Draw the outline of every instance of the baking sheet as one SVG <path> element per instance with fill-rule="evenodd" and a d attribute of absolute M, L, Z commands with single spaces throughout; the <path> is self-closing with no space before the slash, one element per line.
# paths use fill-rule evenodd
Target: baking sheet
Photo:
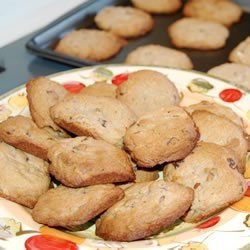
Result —
<path fill-rule="evenodd" d="M 57 61 L 79 67 L 90 65 L 108 64 L 123 63 L 128 53 L 138 47 L 147 44 L 158 44 L 174 48 L 174 47 L 171 43 L 167 33 L 167 27 L 176 20 L 182 17 L 182 10 L 174 14 L 168 15 L 153 15 L 155 26 L 153 30 L 145 36 L 128 40 L 128 44 L 115 56 L 107 60 L 100 62 L 96 62 L 79 59 L 57 53 L 53 49 L 59 40 L 69 32 L 75 29 L 86 28 L 97 28 L 94 22 L 95 15 L 104 7 L 114 5 L 128 5 L 131 3 L 127 0 L 92 0 L 81 5 L 44 28 L 35 35 L 26 45 L 29 50 L 37 55 Z M 240 42 L 250 35 L 250 13 L 244 13 L 239 23 L 233 25 L 230 29 L 230 36 L 225 47 L 221 49 L 212 51 L 202 51 L 187 49 L 180 49 L 190 57 L 196 70 L 205 71 L 217 65 L 224 63 L 228 60 L 228 56 L 231 50 Z"/>

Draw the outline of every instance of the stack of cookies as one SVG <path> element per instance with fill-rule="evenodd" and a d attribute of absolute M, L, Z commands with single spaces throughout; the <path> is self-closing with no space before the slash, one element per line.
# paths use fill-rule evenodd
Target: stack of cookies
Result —
<path fill-rule="evenodd" d="M 174 84 L 164 75 L 156 71 L 148 70 L 141 70 L 128 75 L 128 79 L 117 87 L 104 82 L 98 82 L 84 89 L 79 94 L 70 94 L 58 83 L 42 77 L 31 80 L 26 85 L 31 118 L 21 116 L 11 117 L 0 123 L 1 170 L 0 185 L 0 196 L 33 209 L 32 216 L 35 221 L 50 226 L 72 228 L 77 227 L 91 220 L 96 220 L 96 235 L 106 240 L 121 241 L 132 241 L 147 238 L 180 219 L 192 223 L 201 221 L 224 209 L 242 198 L 246 189 L 243 177 L 248 146 L 241 119 L 229 108 L 213 103 L 204 102 L 184 108 L 180 106 L 180 95 Z M 163 168 L 164 179 L 159 179 L 159 173 Z M 52 176 L 56 182 L 51 181 Z"/>

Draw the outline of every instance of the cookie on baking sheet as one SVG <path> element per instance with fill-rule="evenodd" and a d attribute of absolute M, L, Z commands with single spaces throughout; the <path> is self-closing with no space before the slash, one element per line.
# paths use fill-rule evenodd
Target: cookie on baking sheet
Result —
<path fill-rule="evenodd" d="M 55 48 L 55 51 L 69 56 L 79 58 L 85 60 L 100 61 L 105 60 L 117 54 L 126 43 L 124 39 L 120 38 L 113 34 L 108 32 L 92 29 L 82 29 L 71 32 L 61 39 Z"/>
<path fill-rule="evenodd" d="M 170 106 L 156 110 L 149 114 L 140 117 L 135 124 L 130 127 L 127 131 L 124 138 L 124 143 L 126 148 L 130 153 L 131 157 L 136 162 L 138 166 L 149 168 L 161 163 L 179 160 L 187 156 L 192 150 L 194 148 L 199 137 L 199 134 L 192 119 L 184 109 L 176 106 Z"/>
<path fill-rule="evenodd" d="M 183 11 L 184 16 L 197 18 L 214 21 L 222 24 L 229 27 L 230 26 L 234 23 L 238 22 L 240 19 L 243 12 L 240 6 L 235 3 L 231 1 L 225 0 L 189 0 L 185 5 Z"/>
<path fill-rule="evenodd" d="M 213 50 L 221 48 L 225 46 L 227 38 L 229 37 L 229 30 L 221 24 L 213 21 L 204 20 L 195 18 L 183 18 L 178 20 L 172 24 L 168 28 L 168 32 L 171 40 L 174 45 L 179 48 L 188 48 L 200 50 Z"/>
<path fill-rule="evenodd" d="M 116 98 L 116 89 L 117 87 L 113 84 L 109 84 L 105 82 L 95 82 L 95 83 L 87 87 L 83 88 L 80 92 L 82 94 L 97 96 L 101 96 L 110 97 Z"/>
<path fill-rule="evenodd" d="M 30 208 L 33 208 L 37 201 L 39 197 L 49 189 L 50 182 L 50 178 L 48 170 L 48 163 L 34 156 L 24 152 L 9 145 L 3 142 L 0 142 L 0 173 L 1 171 L 0 180 L 0 197 L 2 197 Z"/>
<path fill-rule="evenodd" d="M 97 139 L 102 139 L 113 144 L 122 145 L 123 137 L 127 128 L 135 122 L 136 118 L 133 112 L 124 104 L 115 98 L 105 97 L 101 97 L 79 94 L 69 96 L 51 108 L 51 116 L 56 123 L 69 131 L 80 136 L 82 135 L 91 136 Z"/>
<path fill-rule="evenodd" d="M 96 185 L 88 187 L 80 188 L 69 188 L 62 186 L 56 187 L 58 188 L 51 189 L 40 197 L 37 203 L 32 212 L 32 217 L 36 222 L 47 225 L 52 226 L 72 227 L 81 225 L 87 222 L 113 205 L 124 197 L 124 193 L 122 189 L 111 184 L 104 185 Z"/>
<path fill-rule="evenodd" d="M 199 110 L 192 113 L 192 117 L 200 133 L 200 141 L 215 143 L 229 148 L 233 150 L 237 157 L 239 163 L 237 167 L 240 173 L 244 174 L 245 170 L 246 158 L 248 147 L 246 137 L 245 137 L 243 128 L 237 125 L 225 117 L 217 115 L 207 111 L 203 110 Z"/>
<path fill-rule="evenodd" d="M 185 107 L 185 109 L 188 113 L 192 114 L 194 112 L 198 110 L 204 110 L 214 114 L 220 116 L 224 117 L 235 123 L 237 125 L 241 127 L 243 127 L 243 122 L 240 116 L 239 116 L 230 108 L 219 104 L 214 102 L 213 103 L 206 101 L 202 101 L 199 103 L 195 104 Z"/>
<path fill-rule="evenodd" d="M 225 63 L 212 68 L 208 71 L 208 74 L 215 76 L 227 81 L 231 84 L 235 86 L 243 89 L 249 92 L 250 92 L 250 66 L 245 65 L 236 63 Z"/>
<path fill-rule="evenodd" d="M 231 52 L 229 56 L 229 61 L 237 63 L 244 64 L 250 66 L 250 36 L 248 36 L 248 37 L 236 46 Z"/>
<path fill-rule="evenodd" d="M 47 155 L 48 149 L 56 140 L 56 138 L 52 136 L 46 131 L 37 127 L 36 125 L 30 118 L 19 115 L 14 117 L 10 117 L 6 120 L 0 123 L 0 139 L 13 146 L 26 152 L 36 156 L 43 159 L 47 159 Z"/>
<path fill-rule="evenodd" d="M 184 217 L 184 220 L 191 223 L 198 222 L 215 214 L 229 206 L 242 198 L 246 189 L 246 186 L 243 178 L 237 170 L 237 158 L 233 151 L 222 146 L 211 143 L 200 142 L 194 149 L 192 153 L 183 160 L 172 164 L 168 164 L 164 169 L 164 179 L 167 181 L 172 181 L 193 189 L 195 193 L 194 200 L 190 209 Z"/>
<path fill-rule="evenodd" d="M 182 4 L 182 1 L 180 0 L 131 0 L 132 4 L 137 8 L 141 9 L 147 12 L 157 14 L 166 14 L 173 13 L 177 11 L 181 8 Z"/>
<path fill-rule="evenodd" d="M 56 82 L 50 80 L 44 77 L 38 77 L 29 81 L 26 85 L 27 97 L 29 105 L 29 109 L 33 120 L 39 128 L 43 128 L 54 135 L 56 135 L 59 137 L 68 137 L 67 133 L 53 122 L 53 120 L 51 119 L 49 111 L 50 107 L 54 105 L 61 100 L 66 96 L 67 92 L 63 86 Z"/>
<path fill-rule="evenodd" d="M 166 76 L 159 72 L 151 70 L 139 70 L 128 75 L 128 80 L 119 85 L 117 89 L 117 98 L 135 112 L 136 115 L 139 116 L 152 112 L 162 107 L 170 105 L 178 105 L 180 100 L 178 92 L 175 86 Z"/>
<path fill-rule="evenodd" d="M 77 137 L 75 138 L 61 140 L 49 148 L 48 155 L 50 162 L 49 171 L 58 180 L 66 186 L 75 187 L 80 187 L 98 184 L 132 181 L 136 178 L 130 160 L 125 152 L 119 148 L 112 145 L 102 140 L 97 140 L 90 137 Z"/>
<path fill-rule="evenodd" d="M 111 32 L 120 37 L 129 38 L 141 36 L 147 33 L 153 29 L 154 23 L 153 18 L 147 13 L 141 10 L 134 8 L 130 7 L 118 6 L 111 6 L 103 8 L 96 16 L 95 21 L 96 25 L 101 29 Z"/>
<path fill-rule="evenodd" d="M 189 208 L 193 200 L 193 190 L 182 185 L 161 180 L 157 181 L 138 183 L 125 190 L 125 197 L 105 212 L 96 222 L 96 235 L 106 240 L 117 241 L 131 241 L 145 238 L 156 233 L 161 229 L 173 223 L 185 213 Z"/>
<path fill-rule="evenodd" d="M 151 44 L 147 45 L 141 46 L 132 51 L 128 54 L 126 58 L 125 63 L 129 64 L 144 65 L 164 66 L 173 67 L 184 69 L 192 69 L 193 67 L 192 63 L 189 57 L 183 52 L 173 49 L 159 45 Z"/>

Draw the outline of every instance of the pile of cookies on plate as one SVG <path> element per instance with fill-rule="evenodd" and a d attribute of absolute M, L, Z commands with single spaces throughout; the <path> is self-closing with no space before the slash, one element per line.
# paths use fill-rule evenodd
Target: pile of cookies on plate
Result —
<path fill-rule="evenodd" d="M 112 85 L 105 82 L 98 82 L 83 89 L 77 94 L 68 93 L 63 86 L 44 77 L 35 78 L 29 81 L 26 86 L 29 107 L 32 118 L 21 116 L 11 117 L 0 123 L 0 166 L 1 170 L 0 183 L 0 196 L 33 209 L 32 217 L 38 223 L 69 228 L 74 228 L 94 219 L 96 220 L 96 235 L 106 240 L 119 241 L 131 241 L 143 239 L 156 233 L 180 219 L 192 223 L 200 222 L 219 212 L 243 197 L 246 187 L 243 176 L 245 168 L 248 145 L 241 118 L 229 108 L 213 103 L 203 102 L 184 108 L 180 106 L 180 95 L 174 84 L 164 74 L 150 70 L 140 70 L 129 74 L 128 79 L 118 86 Z M 159 178 L 160 171 L 164 178 Z"/>

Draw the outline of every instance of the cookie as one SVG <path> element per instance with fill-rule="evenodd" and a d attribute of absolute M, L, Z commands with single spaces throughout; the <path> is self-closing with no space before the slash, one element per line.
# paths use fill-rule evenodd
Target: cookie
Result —
<path fill-rule="evenodd" d="M 122 47 L 126 45 L 126 41 L 109 32 L 92 29 L 82 29 L 71 32 L 61 39 L 55 48 L 55 51 L 68 56 L 74 57 L 85 60 L 98 61 L 105 60 L 117 54 L 122 48 Z M 99 44 L 101 40 L 101 45 Z"/>
<path fill-rule="evenodd" d="M 236 46 L 231 52 L 229 56 L 229 61 L 237 63 L 244 64 L 250 66 L 250 36 L 248 36 L 248 37 Z"/>
<path fill-rule="evenodd" d="M 56 123 L 62 127 L 75 134 L 80 136 L 82 135 L 91 136 L 97 139 L 102 139 L 113 144 L 122 145 L 122 140 L 126 130 L 130 125 L 134 123 L 136 118 L 132 111 L 127 106 L 116 99 L 107 97 L 99 97 L 87 95 L 83 95 L 72 95 L 57 104 L 51 108 L 51 116 Z"/>
<path fill-rule="evenodd" d="M 192 115 L 192 113 L 196 111 L 201 110 L 207 111 L 216 115 L 224 117 L 228 119 L 237 125 L 243 128 L 243 122 L 240 116 L 239 116 L 230 108 L 219 104 L 214 102 L 212 103 L 206 101 L 202 101 L 202 102 L 185 107 L 185 110 Z"/>
<path fill-rule="evenodd" d="M 135 172 L 136 177 L 135 182 L 137 183 L 151 181 L 157 180 L 159 177 L 159 171 L 157 170 L 151 169 L 147 169 L 137 168 Z"/>
<path fill-rule="evenodd" d="M 95 82 L 95 83 L 87 87 L 83 88 L 80 92 L 82 94 L 97 96 L 101 96 L 110 97 L 116 98 L 116 89 L 117 87 L 115 85 L 106 83 L 107 82 Z"/>
<path fill-rule="evenodd" d="M 192 113 L 192 117 L 195 123 L 199 130 L 200 134 L 200 141 L 215 143 L 219 145 L 225 146 L 233 150 L 237 157 L 239 163 L 237 167 L 240 173 L 244 173 L 245 169 L 247 150 L 248 147 L 246 138 L 244 134 L 243 128 L 238 126 L 226 118 L 203 110 L 201 111 L 196 111 Z"/>
<path fill-rule="evenodd" d="M 139 118 L 134 125 L 131 126 L 127 131 L 124 138 L 124 143 L 127 150 L 129 151 L 132 158 L 139 166 L 149 168 L 161 163 L 179 160 L 187 156 L 192 150 L 196 144 L 199 134 L 191 117 L 187 114 L 183 108 L 173 106 L 169 106 L 157 110 L 150 114 L 145 115 Z"/>
<path fill-rule="evenodd" d="M 153 29 L 154 23 L 153 18 L 147 13 L 138 9 L 130 7 L 118 6 L 111 6 L 103 8 L 96 16 L 95 21 L 96 25 L 101 29 L 111 32 L 119 37 L 130 38 L 141 36 L 147 33 Z M 129 21 L 129 26 L 128 24 Z"/>
<path fill-rule="evenodd" d="M 178 20 L 169 26 L 168 31 L 171 41 L 175 47 L 180 48 L 188 48 L 200 50 L 215 50 L 224 47 L 226 43 L 226 41 L 229 36 L 229 30 L 221 24 L 211 21 L 203 20 L 195 18 L 183 18 Z"/>
<path fill-rule="evenodd" d="M 96 185 L 88 187 L 74 189 L 62 186 L 56 187 L 58 188 L 51 189 L 40 197 L 37 203 L 32 212 L 32 216 L 35 221 L 39 223 L 44 224 L 51 226 L 72 227 L 81 225 L 87 222 L 95 217 L 107 209 L 120 200 L 124 197 L 124 193 L 122 189 L 111 184 L 105 185 Z"/>
<path fill-rule="evenodd" d="M 174 67 L 184 69 L 192 69 L 193 67 L 192 63 L 189 57 L 183 52 L 173 49 L 159 45 L 149 44 L 151 45 L 147 45 L 141 46 L 132 51 L 128 54 L 126 58 L 125 63 L 129 64 L 142 65 L 167 66 L 170 67 Z"/>
<path fill-rule="evenodd" d="M 63 86 L 56 82 L 50 80 L 44 77 L 39 77 L 31 80 L 26 84 L 27 97 L 29 105 L 29 108 L 32 118 L 38 127 L 45 129 L 49 132 L 59 137 L 68 137 L 65 131 L 55 124 L 51 118 L 49 111 L 50 107 L 54 105 L 65 97 L 67 93 Z"/>
<path fill-rule="evenodd" d="M 176 183 L 166 182 L 162 180 L 157 181 L 138 183 L 125 190 L 125 197 L 105 212 L 96 222 L 96 235 L 106 240 L 117 241 L 131 241 L 145 238 L 156 233 L 161 229 L 173 223 L 185 213 L 191 205 L 193 198 L 193 190 Z"/>
<path fill-rule="evenodd" d="M 65 185 L 71 187 L 80 187 L 98 184 L 132 181 L 136 178 L 130 161 L 126 153 L 122 150 L 102 140 L 96 140 L 90 137 L 77 137 L 75 138 L 61 140 L 48 149 L 48 157 L 51 163 L 49 167 L 49 171 L 58 180 Z"/>
<path fill-rule="evenodd" d="M 214 21 L 222 24 L 228 27 L 235 23 L 239 21 L 243 12 L 240 6 L 235 3 L 231 1 L 225 0 L 198 0 L 200 1 L 194 0 L 189 0 L 185 5 L 183 11 L 184 16 L 197 18 Z"/>
<path fill-rule="evenodd" d="M 182 161 L 167 165 L 164 169 L 164 177 L 166 181 L 172 181 L 193 189 L 195 193 L 194 196 L 194 200 L 190 209 L 184 217 L 184 221 L 192 223 L 201 221 L 219 212 L 242 198 L 246 189 L 246 186 L 243 178 L 237 170 L 237 158 L 233 151 L 222 146 L 211 143 L 200 142 L 195 148 L 192 153 L 189 155 Z"/>
<path fill-rule="evenodd" d="M 218 77 L 239 88 L 241 88 L 246 91 L 250 92 L 250 66 L 234 63 L 225 63 L 212 68 L 207 73 L 213 76 Z"/>
<path fill-rule="evenodd" d="M 181 8 L 182 4 L 182 1 L 180 0 L 138 0 L 131 0 L 132 4 L 137 8 L 141 9 L 147 12 L 157 14 L 166 14 L 173 13 L 177 11 Z"/>
<path fill-rule="evenodd" d="M 128 75 L 128 80 L 119 85 L 117 89 L 117 98 L 122 102 L 128 106 L 139 117 L 146 114 L 157 110 L 162 107 L 170 105 L 178 105 L 180 101 L 179 95 L 177 90 L 174 84 L 164 75 L 156 71 L 148 70 L 139 70 Z"/>
<path fill-rule="evenodd" d="M 53 145 L 56 140 L 57 139 L 53 137 L 46 131 L 37 127 L 33 121 L 30 118 L 19 115 L 15 117 L 10 117 L 6 120 L 0 123 L 0 137 L 4 142 L 33 155 L 43 159 L 47 159 L 48 148 Z"/>
<path fill-rule="evenodd" d="M 34 156 L 17 149 L 3 142 L 0 142 L 0 173 L 1 171 L 0 180 L 0 197 L 2 197 L 30 208 L 33 208 L 37 201 L 39 197 L 49 189 L 50 179 L 48 169 L 48 163 Z"/>

